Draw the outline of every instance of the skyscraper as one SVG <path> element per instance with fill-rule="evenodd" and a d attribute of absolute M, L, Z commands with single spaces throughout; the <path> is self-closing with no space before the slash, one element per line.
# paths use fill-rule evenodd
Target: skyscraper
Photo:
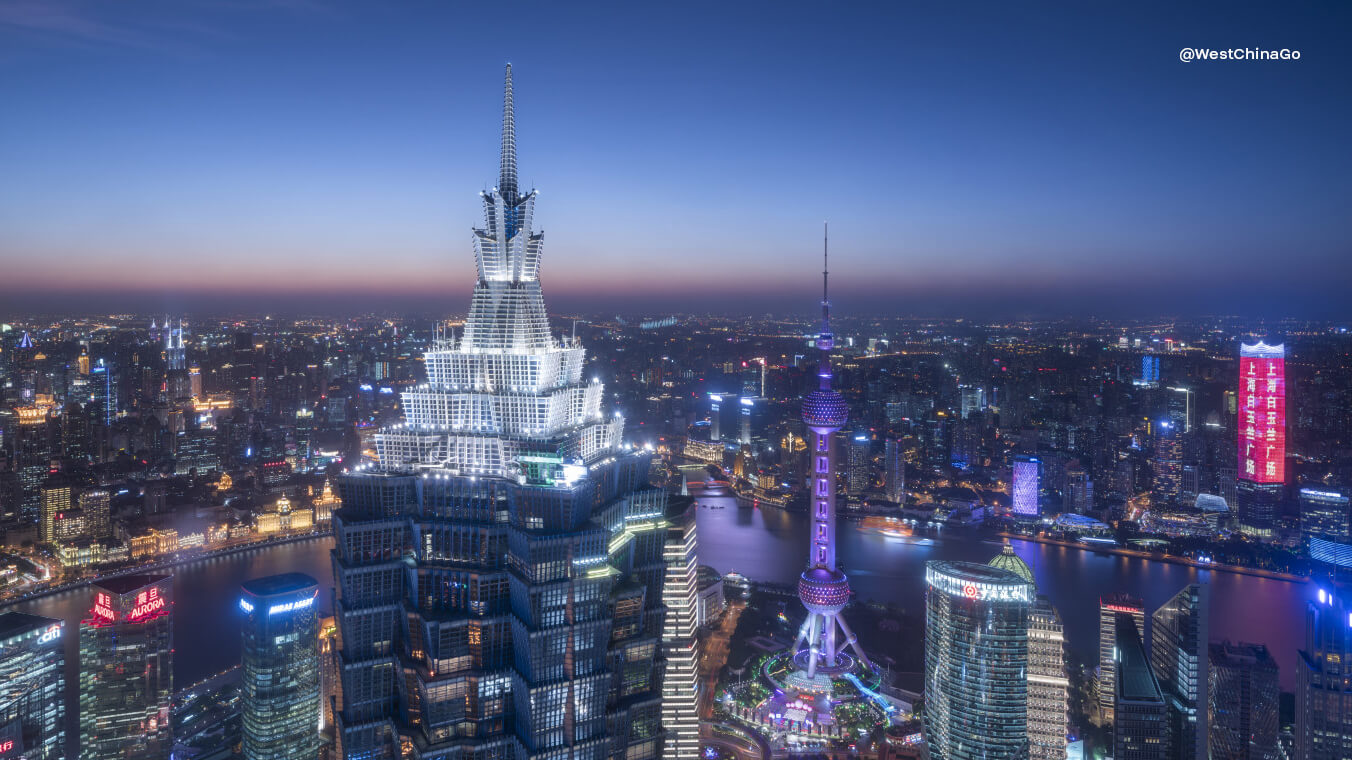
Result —
<path fill-rule="evenodd" d="M 1260 342 L 1256 344 L 1242 344 L 1240 348 L 1240 363 L 1238 425 L 1238 477 L 1236 485 L 1237 511 L 1242 530 L 1257 535 L 1267 535 L 1272 532 L 1285 480 L 1285 397 L 1284 344 L 1272 346 Z"/>
<path fill-rule="evenodd" d="M 80 623 L 80 760 L 124 760 L 132 757 L 150 760 L 167 760 L 173 745 L 169 715 L 173 691 L 172 576 L 163 574 L 126 576 L 100 581 L 92 586 L 93 604 L 88 617 Z"/>
<path fill-rule="evenodd" d="M 867 433 L 860 432 L 850 437 L 847 476 L 847 488 L 851 497 L 860 498 L 867 490 L 870 484 L 870 465 L 871 441 Z"/>
<path fill-rule="evenodd" d="M 318 583 L 313 578 L 297 572 L 245 581 L 238 605 L 246 617 L 242 628 L 242 730 L 244 755 L 251 760 L 313 760 L 318 757 L 321 710 L 319 646 Z"/>
<path fill-rule="evenodd" d="M 52 543 L 56 541 L 55 526 L 56 516 L 60 513 L 68 511 L 74 506 L 73 489 L 71 482 L 63 476 L 57 475 L 49 478 L 42 486 L 40 492 L 40 498 L 41 502 L 39 540 L 45 543 Z"/>
<path fill-rule="evenodd" d="M 1100 645 L 1099 672 L 1098 679 L 1100 712 L 1105 723 L 1112 723 L 1115 695 L 1115 677 L 1116 665 L 1114 651 L 1117 644 L 1118 613 L 1126 613 L 1135 621 L 1138 631 L 1145 631 L 1145 617 L 1144 604 L 1141 600 L 1126 594 L 1111 594 L 1101 598 L 1099 632 Z"/>
<path fill-rule="evenodd" d="M 25 758 L 29 760 L 57 760 L 65 757 L 66 736 L 63 621 L 19 612 L 0 613 L 0 758 Z"/>
<path fill-rule="evenodd" d="M 1152 614 L 1150 656 L 1152 670 L 1166 702 L 1169 723 L 1170 743 L 1169 756 L 1181 760 L 1206 760 L 1208 743 L 1207 708 L 1210 585 L 1192 584 L 1183 588 Z"/>
<path fill-rule="evenodd" d="M 1352 756 L 1352 701 L 1347 694 L 1347 684 L 1352 675 L 1352 604 L 1346 587 L 1324 586 L 1317 589 L 1315 598 L 1307 603 L 1305 644 L 1297 659 L 1295 758 L 1299 760 L 1340 760 Z"/>
<path fill-rule="evenodd" d="M 929 561 L 927 565 L 924 732 L 932 760 L 991 760 L 1029 757 L 1028 713 L 1029 613 L 1033 600 L 1032 586 L 1013 572 L 988 565 L 961 562 Z"/>
<path fill-rule="evenodd" d="M 620 446 L 623 418 L 602 413 L 602 382 L 582 379 L 585 349 L 576 341 L 551 336 L 538 277 L 543 237 L 530 229 L 536 194 L 518 192 L 511 66 L 507 67 L 499 185 L 483 197 L 487 225 L 473 233 L 477 278 L 463 336 L 438 341 L 424 356 L 428 382 L 402 394 L 406 421 L 377 435 L 379 467 L 347 475 L 338 483 L 342 506 L 334 516 L 338 622 L 343 674 L 343 701 L 336 717 L 340 753 L 349 758 L 395 758 L 411 747 L 422 757 L 657 758 L 661 751 L 661 650 L 666 494 L 647 485 L 649 455 Z"/>
<path fill-rule="evenodd" d="M 1040 479 L 1041 463 L 1038 457 L 1024 455 L 1016 455 L 1012 468 L 1011 499 L 1013 514 L 1023 517 L 1037 517 L 1040 513 Z"/>
<path fill-rule="evenodd" d="M 802 418 L 811 435 L 810 451 L 811 465 L 809 501 L 812 519 L 807 569 L 799 576 L 798 595 L 808 614 L 797 635 L 794 646 L 795 662 L 803 666 L 809 680 L 820 670 L 827 673 L 840 672 L 848 667 L 843 651 L 847 642 L 865 666 L 872 667 L 870 662 L 840 614 L 848 603 L 850 594 L 848 578 L 836 563 L 835 531 L 836 471 L 835 434 L 847 423 L 849 410 L 844 398 L 832 388 L 830 353 L 835 344 L 831 329 L 825 235 L 822 306 L 822 321 L 816 344 L 820 352 L 818 371 L 819 388 L 806 396 L 802 403 Z M 837 629 L 844 639 L 837 640 Z"/>
<path fill-rule="evenodd" d="M 1183 482 L 1183 455 L 1182 430 L 1171 418 L 1157 421 L 1155 428 L 1155 455 L 1152 462 L 1154 473 L 1154 501 L 1158 504 L 1177 503 L 1181 497 Z"/>
<path fill-rule="evenodd" d="M 1116 676 L 1114 680 L 1114 724 L 1113 728 L 1114 760 L 1163 760 L 1169 756 L 1170 737 L 1165 699 L 1146 656 L 1142 635 L 1134 614 L 1129 612 L 1116 612 L 1115 617 L 1115 638 L 1114 655 Z"/>
<path fill-rule="evenodd" d="M 1227 642 L 1210 644 L 1208 731 L 1209 735 L 1209 757 L 1213 760 L 1279 760 L 1278 738 L 1279 686 L 1277 665 L 1264 645 L 1243 643 L 1233 644 Z"/>
<path fill-rule="evenodd" d="M 708 394 L 710 402 L 710 441 L 721 441 L 721 406 L 723 402 L 723 398 L 721 394 L 713 393 Z"/>
<path fill-rule="evenodd" d="M 77 498 L 77 504 L 84 517 L 86 531 L 89 536 L 99 540 L 108 538 L 112 533 L 110 510 L 110 501 L 111 497 L 109 491 L 101 489 L 82 491 Z"/>
<path fill-rule="evenodd" d="M 1064 627 L 1056 610 L 1045 596 L 1037 595 L 1029 612 L 1027 682 L 1028 686 L 1027 727 L 1029 743 L 1029 757 L 1035 760 L 1065 760 L 1067 752 L 1069 685 L 1065 664 Z M 1032 586 L 1036 594 L 1036 585 L 1031 568 L 1015 554 L 1011 545 L 1006 543 L 1001 553 L 990 561 L 991 566 L 1010 571 Z"/>
<path fill-rule="evenodd" d="M 662 686 L 663 725 L 668 733 L 663 756 L 669 760 L 697 760 L 700 756 L 700 715 L 702 691 L 698 676 L 699 642 L 696 633 L 698 613 L 698 550 L 694 504 L 690 503 L 675 516 L 669 513 L 665 547 L 666 574 L 663 590 L 663 602 L 667 609 L 662 645 L 667 667 Z M 685 499 L 677 504 L 688 504 Z"/>
<path fill-rule="evenodd" d="M 1325 488 L 1302 488 L 1299 492 L 1299 498 L 1301 514 L 1301 531 L 1307 542 L 1311 536 L 1341 543 L 1347 543 L 1352 536 L 1352 502 L 1346 493 Z"/>
<path fill-rule="evenodd" d="M 905 452 L 903 442 L 899 437 L 888 437 L 885 444 L 885 484 L 887 500 L 898 505 L 903 505 L 905 501 Z"/>

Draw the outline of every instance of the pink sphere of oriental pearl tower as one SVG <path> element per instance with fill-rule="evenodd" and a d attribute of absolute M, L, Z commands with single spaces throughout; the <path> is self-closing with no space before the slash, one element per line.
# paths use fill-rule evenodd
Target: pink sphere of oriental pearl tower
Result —
<path fill-rule="evenodd" d="M 848 421 L 848 407 L 842 396 L 831 388 L 832 374 L 830 355 L 835 343 L 830 327 L 827 282 L 827 236 L 824 232 L 824 253 L 822 323 L 816 345 L 820 350 L 819 389 L 808 394 L 802 402 L 802 418 L 812 434 L 810 444 L 810 492 L 808 496 L 812 519 L 808 566 L 801 576 L 798 588 L 799 598 L 809 613 L 798 634 L 794 649 L 796 665 L 806 668 L 808 679 L 821 672 L 829 675 L 849 669 L 849 660 L 842 651 L 847 642 L 865 667 L 871 669 L 872 665 L 840 614 L 848 602 L 850 591 L 847 577 L 836 565 L 835 541 L 836 463 L 834 436 Z"/>

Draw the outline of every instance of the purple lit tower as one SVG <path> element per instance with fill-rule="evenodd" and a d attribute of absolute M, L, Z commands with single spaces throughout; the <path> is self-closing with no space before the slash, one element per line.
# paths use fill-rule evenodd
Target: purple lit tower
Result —
<path fill-rule="evenodd" d="M 824 263 L 821 331 L 816 342 L 821 354 L 819 369 L 819 389 L 807 395 L 802 402 L 802 417 L 811 434 L 811 490 L 809 497 L 812 519 L 808 566 L 799 579 L 799 597 L 809 613 L 800 630 L 795 645 L 795 663 L 811 680 L 820 671 L 826 674 L 840 673 L 850 668 L 850 660 L 842 651 L 847 641 L 867 669 L 873 667 L 840 614 L 849 601 L 850 590 L 847 576 L 836 566 L 835 545 L 836 457 L 834 449 L 834 434 L 848 422 L 848 407 L 842 396 L 831 388 L 832 374 L 830 355 L 834 342 L 830 326 L 827 284 L 827 238 L 824 233 Z"/>

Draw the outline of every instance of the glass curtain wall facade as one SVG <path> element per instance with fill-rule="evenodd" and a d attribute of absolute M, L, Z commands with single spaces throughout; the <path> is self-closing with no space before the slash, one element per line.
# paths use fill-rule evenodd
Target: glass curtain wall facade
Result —
<path fill-rule="evenodd" d="M 1169 756 L 1183 760 L 1206 760 L 1208 742 L 1207 715 L 1207 700 L 1209 640 L 1209 608 L 1210 586 L 1192 583 L 1181 590 L 1152 614 L 1150 655 L 1153 672 L 1167 703 L 1171 741 Z"/>
<path fill-rule="evenodd" d="M 623 419 L 602 413 L 600 379 L 582 380 L 584 349 L 577 341 L 556 339 L 550 332 L 538 278 L 543 235 L 531 230 L 536 193 L 518 191 L 511 67 L 507 70 L 499 185 L 483 196 L 487 226 L 473 232 L 477 279 L 462 337 L 443 336 L 425 356 L 428 382 L 402 395 L 406 421 L 377 435 L 379 466 L 347 475 L 338 483 L 342 506 L 333 517 L 342 689 L 336 737 L 341 757 L 371 759 L 658 758 L 662 750 L 661 699 L 664 560 L 666 494 L 648 485 L 649 455 L 619 446 Z"/>
<path fill-rule="evenodd" d="M 25 758 L 29 760 L 60 760 L 65 758 L 66 729 L 63 636 L 65 622 L 20 612 L 0 613 L 0 758 Z"/>
<path fill-rule="evenodd" d="M 699 732 L 702 690 L 698 675 L 699 641 L 696 634 L 698 614 L 698 562 L 695 509 L 691 501 L 683 499 L 673 505 L 677 514 L 670 514 L 665 549 L 666 573 L 663 593 L 667 614 L 664 628 L 663 647 L 667 670 L 663 684 L 663 723 L 667 731 L 667 743 L 664 757 L 670 760 L 697 760 L 700 756 Z"/>
<path fill-rule="evenodd" d="M 319 646 L 318 583 L 314 578 L 297 572 L 251 580 L 243 583 L 239 606 L 245 617 L 242 627 L 242 730 L 244 755 L 251 760 L 314 760 L 319 756 L 321 709 Z"/>
<path fill-rule="evenodd" d="M 93 605 L 88 616 L 80 625 L 80 760 L 168 760 L 173 743 L 169 714 L 173 690 L 172 575 L 130 575 L 93 584 Z"/>
<path fill-rule="evenodd" d="M 1033 586 L 1011 571 L 985 565 L 961 562 L 929 561 L 927 567 L 924 733 L 932 760 L 966 760 L 1029 757 L 1029 740 L 1027 729 L 1029 649 L 1028 644 L 1030 610 L 1033 602 Z"/>

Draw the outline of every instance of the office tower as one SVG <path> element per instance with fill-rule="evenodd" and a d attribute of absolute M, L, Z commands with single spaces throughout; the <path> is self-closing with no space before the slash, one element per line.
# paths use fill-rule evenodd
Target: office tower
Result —
<path fill-rule="evenodd" d="M 1113 728 L 1114 760 L 1164 760 L 1169 757 L 1170 738 L 1165 700 L 1146 655 L 1141 634 L 1134 613 L 1118 612 L 1115 616 L 1115 641 L 1114 654 L 1116 674 L 1114 685 L 1114 724 Z"/>
<path fill-rule="evenodd" d="M 395 758 L 412 746 L 424 757 L 578 757 L 656 759 L 661 751 L 661 648 L 666 493 L 646 485 L 650 456 L 619 445 L 623 418 L 602 413 L 603 386 L 599 379 L 582 380 L 585 349 L 577 342 L 550 335 L 538 274 L 543 236 L 530 229 L 536 194 L 518 192 L 511 67 L 507 69 L 499 185 L 483 197 L 487 225 L 473 232 L 477 279 L 463 335 L 436 341 L 424 357 L 428 382 L 401 395 L 407 423 L 384 429 L 376 438 L 380 466 L 346 475 L 338 484 L 342 505 L 334 517 L 336 610 L 343 665 L 343 704 L 336 717 L 339 752 L 347 758 Z"/>
<path fill-rule="evenodd" d="M 1209 734 L 1209 757 L 1213 760 L 1279 760 L 1278 740 L 1279 686 L 1277 666 L 1264 644 L 1233 643 L 1210 643 L 1210 663 L 1208 724 Z"/>
<path fill-rule="evenodd" d="M 82 491 L 77 498 L 77 504 L 84 517 L 86 535 L 97 540 L 109 538 L 112 534 L 110 511 L 110 495 L 109 491 L 101 489 Z"/>
<path fill-rule="evenodd" d="M 44 543 L 52 543 L 56 542 L 55 526 L 56 516 L 73 508 L 73 486 L 67 478 L 57 475 L 47 479 L 40 489 L 41 515 L 39 526 L 39 540 Z"/>
<path fill-rule="evenodd" d="M 1144 385 L 1158 385 L 1160 374 L 1159 367 L 1159 357 L 1147 354 L 1142 357 L 1142 372 L 1141 383 Z"/>
<path fill-rule="evenodd" d="M 18 612 L 0 613 L 0 758 L 23 758 L 27 760 L 60 760 L 65 757 L 66 732 L 63 636 L 64 621 Z"/>
<path fill-rule="evenodd" d="M 835 435 L 848 421 L 848 407 L 843 397 L 832 388 L 830 353 L 835 344 L 830 325 L 827 260 L 824 235 L 824 255 L 822 321 L 816 343 L 820 353 L 818 369 L 819 388 L 804 397 L 801 410 L 804 423 L 811 432 L 811 470 L 809 499 L 812 521 L 807 569 L 799 576 L 798 595 L 808 613 L 797 635 L 794 647 L 796 665 L 804 665 L 809 681 L 815 677 L 819 669 L 828 674 L 848 669 L 848 658 L 843 655 L 844 644 L 848 643 L 865 667 L 873 667 L 840 613 L 848 603 L 850 594 L 848 578 L 836 563 L 835 531 L 836 471 Z M 836 639 L 838 629 L 844 640 Z"/>
<path fill-rule="evenodd" d="M 696 633 L 698 614 L 698 549 L 694 506 L 692 502 L 681 513 L 669 516 L 664 553 L 666 572 L 663 590 L 663 602 L 667 609 L 662 645 L 667 667 L 662 686 L 662 723 L 668 734 L 662 757 L 672 760 L 698 760 L 700 756 L 700 718 L 702 690 L 698 675 L 699 643 Z"/>
<path fill-rule="evenodd" d="M 102 359 L 98 359 L 91 368 L 89 385 L 91 393 L 91 411 L 96 421 L 103 427 L 110 427 L 116 419 L 117 413 L 117 399 L 111 367 Z"/>
<path fill-rule="evenodd" d="M 335 617 L 325 617 L 320 620 L 319 650 L 320 662 L 320 679 L 322 718 L 320 731 L 323 741 L 328 742 L 332 740 L 336 716 L 336 712 L 342 708 L 341 675 L 342 671 L 341 644 L 338 638 L 338 630 Z"/>
<path fill-rule="evenodd" d="M 740 412 L 739 417 L 740 423 L 739 430 L 738 443 L 747 444 L 751 443 L 751 426 L 752 410 L 754 406 L 754 399 L 750 397 L 743 397 L 739 399 L 739 406 Z"/>
<path fill-rule="evenodd" d="M 979 386 L 963 385 L 960 388 L 960 418 L 966 420 L 973 414 L 985 410 L 985 390 Z"/>
<path fill-rule="evenodd" d="M 1182 589 L 1154 612 L 1151 619 L 1150 661 L 1152 670 L 1166 703 L 1170 741 L 1169 756 L 1181 760 L 1207 760 L 1207 706 L 1210 585 L 1192 584 Z"/>
<path fill-rule="evenodd" d="M 1238 412 L 1238 478 L 1236 484 L 1237 509 L 1241 530 L 1258 536 L 1271 535 L 1285 480 L 1285 396 L 1284 345 L 1271 346 L 1260 342 L 1256 344 L 1242 344 L 1240 349 L 1239 405 Z"/>
<path fill-rule="evenodd" d="M 18 425 L 14 432 L 15 440 L 12 449 L 14 460 L 12 467 L 16 471 L 19 506 L 17 512 L 24 521 L 30 524 L 39 524 L 41 509 L 41 486 L 50 474 L 52 457 L 51 434 L 47 410 L 40 407 L 21 406 L 15 408 L 18 418 Z"/>
<path fill-rule="evenodd" d="M 723 401 L 721 394 L 709 393 L 708 395 L 710 402 L 710 441 L 721 441 L 721 405 Z"/>
<path fill-rule="evenodd" d="M 186 351 L 184 343 L 182 320 L 180 319 L 175 326 L 166 325 L 164 350 L 166 364 L 165 397 L 171 404 L 182 403 L 192 397 L 191 382 L 186 359 Z"/>
<path fill-rule="evenodd" d="M 1015 515 L 1025 517 L 1037 517 L 1040 513 L 1039 499 L 1041 462 L 1039 458 L 1026 455 L 1016 455 L 1012 468 L 1011 482 L 1011 509 Z"/>
<path fill-rule="evenodd" d="M 1179 386 L 1167 387 L 1166 404 L 1166 415 L 1176 430 L 1182 433 L 1191 433 L 1195 425 L 1194 417 L 1195 413 L 1194 391 L 1190 388 Z"/>
<path fill-rule="evenodd" d="M 1066 470 L 1065 506 L 1069 511 L 1079 514 L 1088 514 L 1094 507 L 1094 484 L 1079 460 L 1075 459 L 1068 464 Z"/>
<path fill-rule="evenodd" d="M 1069 693 L 1069 680 L 1066 673 L 1063 624 L 1057 612 L 1046 597 L 1037 594 L 1029 611 L 1027 691 L 1027 731 L 1029 742 L 1029 757 L 1035 760 L 1065 760 L 1067 751 Z M 1036 594 L 1036 586 L 1031 567 L 1014 553 L 1012 546 L 1006 543 L 1001 553 L 990 561 L 990 565 L 1013 573 L 1032 586 Z"/>
<path fill-rule="evenodd" d="M 1010 571 L 986 565 L 962 562 L 928 561 L 927 565 L 924 732 L 932 760 L 1023 758 L 1030 756 L 1027 730 L 1029 648 L 1029 615 L 1033 600 L 1032 585 Z"/>
<path fill-rule="evenodd" d="M 242 743 L 244 756 L 250 760 L 314 760 L 319 755 L 321 712 L 319 644 L 318 583 L 313 577 L 298 573 L 288 573 L 246 581 L 238 604 L 245 617 L 242 627 Z"/>
<path fill-rule="evenodd" d="M 169 715 L 173 691 L 172 576 L 165 574 L 122 576 L 92 584 L 93 604 L 88 617 L 80 623 L 80 760 L 169 759 L 173 741 Z"/>
<path fill-rule="evenodd" d="M 1345 493 L 1324 488 L 1302 488 L 1299 492 L 1301 531 L 1307 542 L 1311 536 L 1346 544 L 1351 536 L 1349 519 L 1352 518 L 1349 496 Z"/>
<path fill-rule="evenodd" d="M 866 492 L 870 483 L 870 463 L 871 441 L 867 433 L 857 433 L 850 438 L 846 487 L 851 496 L 858 498 Z"/>
<path fill-rule="evenodd" d="M 1126 613 L 1135 620 L 1138 632 L 1145 630 L 1145 617 L 1144 604 L 1141 600 L 1126 594 L 1112 594 L 1100 598 L 1099 638 L 1100 642 L 1099 675 L 1099 699 L 1100 711 L 1105 723 L 1112 723 L 1115 694 L 1115 667 L 1114 650 L 1117 640 L 1118 613 Z"/>
<path fill-rule="evenodd" d="M 1352 756 L 1352 699 L 1348 699 L 1348 679 L 1352 677 L 1352 604 L 1346 587 L 1326 586 L 1317 589 L 1315 598 L 1307 602 L 1305 644 L 1297 659 L 1295 754 L 1296 760 L 1340 760 Z"/>
<path fill-rule="evenodd" d="M 885 484 L 887 500 L 898 505 L 903 505 L 905 501 L 905 453 L 903 441 L 896 437 L 888 437 L 885 444 Z"/>
<path fill-rule="evenodd" d="M 1169 419 L 1157 421 L 1155 428 L 1155 451 L 1152 463 L 1154 474 L 1154 504 L 1177 503 L 1181 497 L 1182 489 L 1183 450 L 1182 433 L 1177 424 Z"/>

